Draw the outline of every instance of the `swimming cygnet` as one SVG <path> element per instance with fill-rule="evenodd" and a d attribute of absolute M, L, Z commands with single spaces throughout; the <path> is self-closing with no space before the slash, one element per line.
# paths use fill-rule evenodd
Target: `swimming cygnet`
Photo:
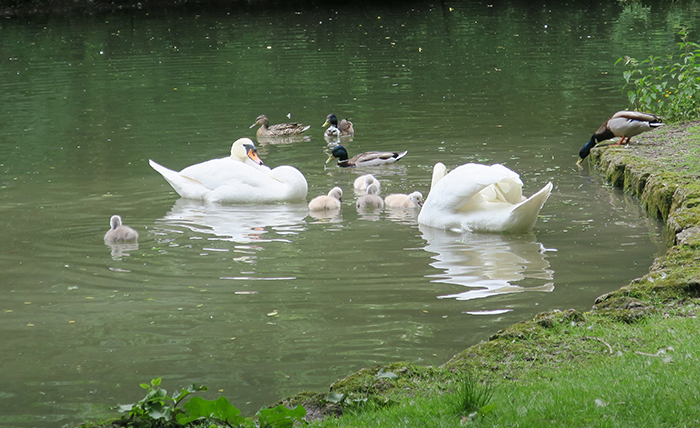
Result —
<path fill-rule="evenodd" d="M 357 208 L 383 208 L 384 202 L 381 197 L 377 195 L 378 191 L 378 187 L 376 183 L 371 183 L 366 187 L 367 194 L 360 196 L 357 201 Z"/>
<path fill-rule="evenodd" d="M 359 177 L 354 181 L 354 189 L 360 193 L 366 193 L 366 189 L 370 184 L 375 183 L 377 187 L 377 195 L 379 194 L 381 189 L 381 185 L 379 181 L 371 174 L 367 174 Z"/>
<path fill-rule="evenodd" d="M 110 220 L 110 224 L 111 228 L 106 233 L 104 237 L 105 242 L 111 243 L 122 242 L 133 242 L 137 240 L 139 235 L 137 231 L 130 227 L 122 224 L 122 218 L 118 215 L 113 215 Z"/>
<path fill-rule="evenodd" d="M 387 207 L 394 208 L 417 208 L 423 205 L 423 198 L 421 193 L 417 191 L 407 195 L 405 194 L 394 194 L 388 195 L 385 199 L 385 203 Z"/>
<path fill-rule="evenodd" d="M 339 187 L 335 187 L 330 190 L 328 194 L 315 197 L 309 204 L 309 210 L 314 211 L 322 211 L 340 209 L 341 205 L 343 190 Z"/>

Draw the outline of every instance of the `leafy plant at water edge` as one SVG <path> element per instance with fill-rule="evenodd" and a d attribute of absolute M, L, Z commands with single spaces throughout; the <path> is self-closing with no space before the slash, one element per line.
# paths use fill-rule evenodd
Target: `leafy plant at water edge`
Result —
<path fill-rule="evenodd" d="M 471 374 L 469 373 L 462 376 L 458 381 L 457 389 L 454 394 L 453 398 L 455 411 L 458 415 L 472 419 L 478 416 L 485 416 L 494 410 L 495 406 L 489 404 L 493 397 L 493 388 L 489 385 L 482 384 Z"/>
<path fill-rule="evenodd" d="M 137 403 L 128 405 L 119 405 L 114 408 L 122 412 L 129 412 L 129 421 L 137 421 L 138 426 L 145 426 L 156 428 L 175 426 L 183 426 L 201 419 L 212 419 L 224 422 L 230 427 L 249 428 L 255 428 L 256 424 L 253 419 L 241 416 L 241 412 L 224 397 L 213 400 L 206 400 L 200 397 L 192 397 L 181 409 L 177 407 L 182 400 L 191 394 L 200 391 L 207 391 L 206 387 L 193 384 L 189 387 L 181 389 L 179 394 L 168 397 L 166 390 L 160 387 L 161 378 L 151 380 L 150 384 L 139 385 L 148 391 L 145 397 Z M 291 428 L 296 420 L 303 424 L 306 411 L 303 406 L 298 406 L 294 409 L 289 409 L 282 405 L 270 409 L 261 409 L 257 414 L 259 428 Z"/>
<path fill-rule="evenodd" d="M 686 30 L 679 31 L 682 40 L 678 44 L 681 51 L 679 59 L 675 62 L 672 55 L 668 56 L 666 65 L 658 65 L 661 61 L 660 57 L 654 57 L 641 61 L 628 57 L 618 59 L 616 64 L 622 62 L 630 69 L 623 72 L 623 76 L 626 82 L 622 89 L 629 89 L 628 97 L 633 109 L 650 112 L 663 116 L 666 120 L 673 121 L 688 120 L 700 117 L 700 44 L 689 41 L 689 36 Z"/>
<path fill-rule="evenodd" d="M 306 415 L 306 411 L 303 406 L 299 405 L 294 409 L 287 409 L 284 405 L 280 405 L 270 409 L 262 409 L 257 413 L 258 417 L 258 421 L 260 428 L 290 428 L 294 426 L 294 422 L 296 421 L 304 423 L 303 417 Z"/>
<path fill-rule="evenodd" d="M 189 423 L 202 418 L 211 419 L 215 419 L 226 422 L 229 426 L 252 427 L 256 425 L 250 420 L 245 418 L 240 415 L 241 411 L 231 404 L 225 397 L 221 397 L 216 400 L 206 400 L 199 397 L 193 397 L 183 406 L 186 412 L 177 414 L 176 420 L 183 426 Z"/>
<path fill-rule="evenodd" d="M 174 421 L 178 415 L 184 413 L 183 409 L 177 408 L 178 404 L 186 397 L 193 393 L 200 391 L 207 390 L 206 386 L 198 386 L 194 383 L 187 388 L 182 388 L 179 394 L 169 397 L 166 390 L 160 387 L 162 378 L 152 379 L 150 385 L 145 383 L 139 385 L 147 391 L 146 397 L 134 404 L 126 405 L 119 405 L 114 408 L 121 412 L 128 412 L 130 419 L 138 418 L 147 421 L 151 421 L 151 426 L 155 427 L 164 426 L 168 423 Z"/>

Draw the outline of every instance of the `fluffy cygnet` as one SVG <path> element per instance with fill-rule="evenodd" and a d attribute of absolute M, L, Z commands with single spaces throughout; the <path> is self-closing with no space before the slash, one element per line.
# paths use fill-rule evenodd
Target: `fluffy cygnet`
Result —
<path fill-rule="evenodd" d="M 421 206 L 423 202 L 423 198 L 421 192 L 416 191 L 409 194 L 394 194 L 388 195 L 385 199 L 385 203 L 387 207 L 394 208 L 417 208 Z"/>
<path fill-rule="evenodd" d="M 116 242 L 132 242 L 137 240 L 139 235 L 137 231 L 130 227 L 122 224 L 122 218 L 118 215 L 113 215 L 110 220 L 110 230 L 107 231 L 104 237 L 105 242 L 115 243 Z"/>
<path fill-rule="evenodd" d="M 378 195 L 381 189 L 381 185 L 379 181 L 371 174 L 367 174 L 359 177 L 354 181 L 354 189 L 361 193 L 365 193 L 368 186 L 373 183 L 377 185 L 377 190 L 376 194 Z"/>
<path fill-rule="evenodd" d="M 366 187 L 367 194 L 360 196 L 357 201 L 357 208 L 383 208 L 384 202 L 381 197 L 377 195 L 378 191 L 378 187 L 375 183 L 371 183 Z"/>
<path fill-rule="evenodd" d="M 340 209 L 341 208 L 342 196 L 343 193 L 341 187 L 335 187 L 330 190 L 328 194 L 315 197 L 309 204 L 309 210 L 314 211 L 320 211 Z"/>

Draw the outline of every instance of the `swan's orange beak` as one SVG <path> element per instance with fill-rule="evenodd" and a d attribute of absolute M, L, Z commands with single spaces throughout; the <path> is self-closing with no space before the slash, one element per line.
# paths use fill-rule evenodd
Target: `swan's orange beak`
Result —
<path fill-rule="evenodd" d="M 253 146 L 248 146 L 247 156 L 259 165 L 263 165 L 263 161 L 258 157 L 256 148 Z"/>

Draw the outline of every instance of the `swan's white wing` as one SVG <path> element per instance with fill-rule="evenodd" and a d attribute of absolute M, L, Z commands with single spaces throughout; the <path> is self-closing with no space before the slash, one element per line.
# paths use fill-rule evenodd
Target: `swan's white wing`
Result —
<path fill-rule="evenodd" d="M 162 175 L 165 179 L 181 197 L 196 199 L 202 199 L 206 193 L 211 190 L 201 183 L 194 179 L 180 175 L 180 173 L 169 169 L 149 159 L 149 163 L 151 167 Z"/>
<path fill-rule="evenodd" d="M 291 166 L 285 165 L 274 168 L 271 172 L 271 177 L 279 183 L 278 186 L 282 186 L 284 190 L 284 201 L 292 201 L 303 200 L 306 198 L 308 191 L 308 184 L 303 174 L 297 169 Z M 282 189 L 277 192 L 281 193 Z"/>
<path fill-rule="evenodd" d="M 531 229 L 535 224 L 539 211 L 549 195 L 552 187 L 551 183 L 530 198 L 522 202 L 522 182 L 517 173 L 501 165 L 466 164 L 455 169 L 437 182 L 429 194 L 418 217 L 418 223 L 437 228 L 497 232 L 521 232 Z"/>
<path fill-rule="evenodd" d="M 531 230 L 534 226 L 538 218 L 539 212 L 550 195 L 553 186 L 550 181 L 548 184 L 524 201 L 520 203 L 511 211 L 508 223 L 504 229 L 504 231 L 515 233 L 525 232 Z"/>
<path fill-rule="evenodd" d="M 205 200 L 212 202 L 225 203 L 267 203 L 301 201 L 305 199 L 308 191 L 307 183 L 303 175 L 297 169 L 290 166 L 280 166 L 268 172 L 255 170 L 244 176 L 237 176 L 243 170 L 238 170 L 236 174 L 229 172 L 228 176 L 230 180 L 218 186 L 206 195 Z"/>
<path fill-rule="evenodd" d="M 254 186 L 262 179 L 269 178 L 271 170 L 265 166 L 253 166 L 243 162 L 233 160 L 229 157 L 215 159 L 207 161 L 184 168 L 179 174 L 197 181 L 206 187 L 213 190 L 220 186 L 237 182 L 248 183 Z"/>
<path fill-rule="evenodd" d="M 456 168 L 438 181 L 426 200 L 425 205 L 428 205 L 431 198 L 438 201 L 432 202 L 452 209 L 456 211 L 471 203 L 478 203 L 485 199 L 492 201 L 502 200 L 513 203 L 520 202 L 522 184 L 517 173 L 499 164 L 490 166 L 478 164 L 466 164 Z M 486 191 L 483 195 L 479 195 L 485 188 L 498 183 L 502 183 L 499 187 Z"/>

